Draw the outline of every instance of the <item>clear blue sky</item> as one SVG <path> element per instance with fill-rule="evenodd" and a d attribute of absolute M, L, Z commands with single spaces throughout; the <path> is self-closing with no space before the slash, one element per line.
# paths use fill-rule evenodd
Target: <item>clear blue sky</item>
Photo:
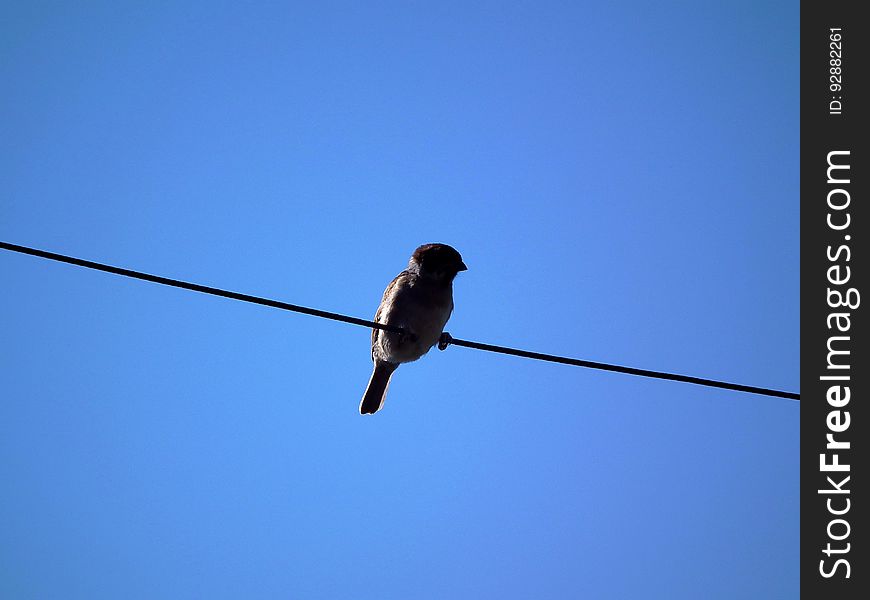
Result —
<path fill-rule="evenodd" d="M 798 2 L 445 3 L 17 2 L 0 7 L 0 239 L 155 273 L 370 318 L 386 285 L 419 243 L 441 241 L 458 247 L 470 269 L 455 284 L 456 309 L 447 330 L 466 339 L 791 390 L 799 389 Z M 457 348 L 432 353 L 396 372 L 383 412 L 363 419 L 356 410 L 371 369 L 367 329 L 167 288 L 4 252 L 0 254 L 0 596 L 7 598 L 795 598 L 798 590 L 798 403 L 531 361 Z"/>

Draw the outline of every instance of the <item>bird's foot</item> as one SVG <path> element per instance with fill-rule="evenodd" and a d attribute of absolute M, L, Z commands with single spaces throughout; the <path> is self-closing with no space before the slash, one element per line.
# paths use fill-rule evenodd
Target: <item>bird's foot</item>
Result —
<path fill-rule="evenodd" d="M 442 351 L 448 347 L 452 341 L 451 335 L 447 332 L 443 332 L 440 337 L 438 343 L 438 349 Z"/>

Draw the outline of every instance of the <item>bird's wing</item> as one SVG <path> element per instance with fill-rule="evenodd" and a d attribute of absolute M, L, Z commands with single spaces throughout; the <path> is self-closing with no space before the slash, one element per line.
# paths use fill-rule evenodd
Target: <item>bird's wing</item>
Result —
<path fill-rule="evenodd" d="M 408 284 L 409 275 L 408 271 L 401 271 L 390 283 L 385 290 L 380 304 L 377 310 L 373 320 L 379 323 L 383 323 L 385 305 L 386 306 L 392 303 L 392 297 L 403 287 Z M 372 357 L 374 360 L 374 352 L 379 336 L 384 333 L 383 330 L 373 328 L 371 336 L 372 342 Z"/>

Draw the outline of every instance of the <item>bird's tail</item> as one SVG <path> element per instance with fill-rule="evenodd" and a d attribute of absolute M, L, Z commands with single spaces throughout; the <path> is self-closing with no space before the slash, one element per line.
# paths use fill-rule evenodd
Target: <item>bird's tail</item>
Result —
<path fill-rule="evenodd" d="M 382 361 L 375 361 L 374 368 L 368 385 L 361 402 L 359 410 L 361 414 L 373 414 L 378 411 L 382 407 L 392 373 L 396 370 L 399 364 Z"/>

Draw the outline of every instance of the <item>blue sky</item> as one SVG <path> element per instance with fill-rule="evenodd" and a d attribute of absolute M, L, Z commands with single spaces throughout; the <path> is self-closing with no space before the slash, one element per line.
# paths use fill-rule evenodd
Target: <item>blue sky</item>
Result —
<path fill-rule="evenodd" d="M 470 268 L 456 280 L 451 334 L 467 339 L 790 390 L 799 389 L 798 2 L 245 3 L 3 2 L 0 16 L 0 240 L 367 318 L 373 315 L 384 288 L 419 243 L 438 241 L 455 245 Z M 366 329 L 138 282 L 2 252 L 0 306 L 0 596 L 12 598 L 640 598 L 794 598 L 798 591 L 798 403 L 518 359 L 453 347 L 397 371 L 382 412 L 363 419 L 356 410 L 371 369 Z"/>

